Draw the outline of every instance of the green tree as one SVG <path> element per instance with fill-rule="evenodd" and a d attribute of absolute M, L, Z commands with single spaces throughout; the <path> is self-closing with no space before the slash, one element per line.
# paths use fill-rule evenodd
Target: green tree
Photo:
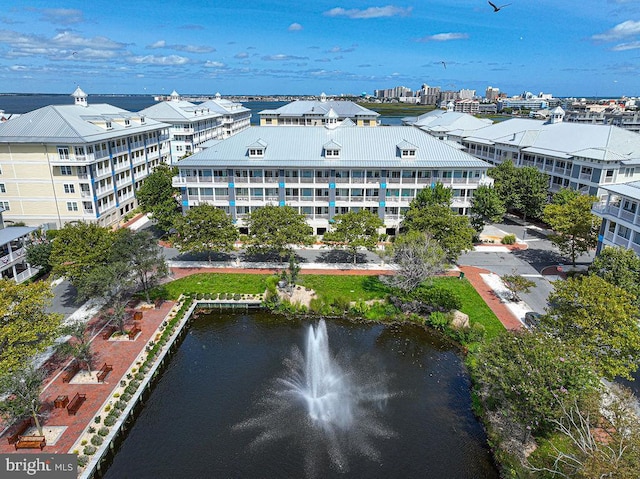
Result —
<path fill-rule="evenodd" d="M 444 251 L 449 262 L 455 262 L 462 252 L 473 249 L 473 239 L 476 232 L 469 222 L 469 218 L 453 212 L 449 206 L 439 205 L 428 205 L 420 207 L 412 202 L 404 217 L 402 225 L 405 229 L 427 233 L 438 242 Z"/>
<path fill-rule="evenodd" d="M 490 342 L 483 343 L 472 365 L 478 382 L 477 389 L 480 396 L 487 407 L 500 412 L 522 426 L 523 440 L 527 440 L 529 431 L 534 434 L 544 434 L 553 430 L 553 420 L 562 417 L 562 403 L 566 401 L 576 401 L 580 403 L 588 398 L 599 385 L 598 377 L 589 366 L 589 360 L 579 347 L 563 344 L 560 339 L 541 333 L 524 331 L 515 333 L 507 331 Z"/>
<path fill-rule="evenodd" d="M 501 278 L 505 286 L 510 292 L 512 296 L 512 301 L 520 301 L 520 293 L 528 293 L 532 288 L 536 286 L 536 283 L 533 281 L 520 275 L 513 274 L 511 275 L 503 275 Z"/>
<path fill-rule="evenodd" d="M 126 234 L 119 238 L 114 247 L 121 251 L 126 252 L 130 269 L 134 276 L 138 286 L 144 292 L 147 302 L 151 301 L 150 294 L 150 290 L 159 283 L 160 280 L 168 275 L 169 269 L 161 248 L 155 240 L 152 234 L 144 230 L 135 232 L 125 229 Z M 123 246 L 121 249 L 119 245 Z"/>
<path fill-rule="evenodd" d="M 51 270 L 52 266 L 50 262 L 52 243 L 48 239 L 41 237 L 29 242 L 26 248 L 26 261 L 33 267 L 37 267 L 42 269 L 42 271 L 47 272 Z"/>
<path fill-rule="evenodd" d="M 487 223 L 496 223 L 501 222 L 506 212 L 506 208 L 502 199 L 494 187 L 485 185 L 481 185 L 475 191 L 471 200 L 470 217 L 470 221 L 475 230 L 480 234 Z"/>
<path fill-rule="evenodd" d="M 588 275 L 554 283 L 555 289 L 550 295 L 548 301 L 550 305 L 547 315 L 542 315 L 540 325 L 551 334 L 561 339 L 566 343 L 583 349 L 593 358 L 597 373 L 609 379 L 613 379 L 618 376 L 629 378 L 631 373 L 637 369 L 640 356 L 640 326 L 638 322 L 638 309 L 633 302 L 635 298 L 629 293 L 595 275 Z"/>
<path fill-rule="evenodd" d="M 350 211 L 344 214 L 336 215 L 330 230 L 323 236 L 323 242 L 330 244 L 335 247 L 347 249 L 352 254 L 354 265 L 357 261 L 357 253 L 359 249 L 363 247 L 369 250 L 375 249 L 380 238 L 378 231 L 384 224 L 382 220 L 375 214 L 367 210 L 362 209 L 358 211 Z"/>
<path fill-rule="evenodd" d="M 3 399 L 0 402 L 0 415 L 6 421 L 11 423 L 32 416 L 39 435 L 43 435 L 43 430 L 40 421 L 40 411 L 42 404 L 40 397 L 45 376 L 45 370 L 41 368 L 36 369 L 32 365 L 21 369 L 17 369 L 9 374 L 4 376 L 0 381 L 0 395 Z"/>
<path fill-rule="evenodd" d="M 527 218 L 540 218 L 543 212 L 544 207 L 547 203 L 549 183 L 549 178 L 547 174 L 539 171 L 536 167 L 522 167 L 517 169 L 517 173 L 515 185 L 517 194 L 513 207 L 523 213 L 525 223 Z"/>
<path fill-rule="evenodd" d="M 266 205 L 250 213 L 246 221 L 249 231 L 247 242 L 247 253 L 252 254 L 263 254 L 271 252 L 277 252 L 282 260 L 291 254 L 291 245 L 307 245 L 313 243 L 313 229 L 307 224 L 305 216 L 289 206 L 282 206 Z"/>
<path fill-rule="evenodd" d="M 501 198 L 504 204 L 507 209 L 513 209 L 518 201 L 517 179 L 518 171 L 511 160 L 506 160 L 499 165 L 488 170 L 487 174 L 494 179 L 494 188 L 499 198 Z"/>
<path fill-rule="evenodd" d="M 62 334 L 71 336 L 69 340 L 61 344 L 56 348 L 60 353 L 66 356 L 71 356 L 81 365 L 85 366 L 89 374 L 91 374 L 94 355 L 90 340 L 87 336 L 87 321 L 77 321 L 62 328 Z"/>
<path fill-rule="evenodd" d="M 594 196 L 580 195 L 568 199 L 565 194 L 561 203 L 550 203 L 544 209 L 544 221 L 554 230 L 554 234 L 548 236 L 550 241 L 558 247 L 562 254 L 568 255 L 575 267 L 576 258 L 590 249 L 595 247 L 597 243 L 597 230 L 599 226 L 599 219 L 591 213 L 592 204 L 598 199 Z"/>
<path fill-rule="evenodd" d="M 78 223 L 67 223 L 63 228 L 59 230 L 52 243 L 50 261 L 53 273 L 58 276 L 65 276 L 76 288 L 80 285 L 88 271 L 99 265 L 105 264 L 110 256 L 110 250 L 115 240 L 115 236 L 112 230 L 90 223 L 82 222 Z"/>
<path fill-rule="evenodd" d="M 16 371 L 25 364 L 29 362 L 33 356 L 44 351 L 57 338 L 62 317 L 57 314 L 47 312 L 53 294 L 48 284 L 41 282 L 29 284 L 18 284 L 11 280 L 0 280 L 0 335 L 0 378 L 11 371 Z"/>
<path fill-rule="evenodd" d="M 567 188 L 562 188 L 554 194 L 552 198 L 552 203 L 558 205 L 563 205 L 573 200 L 582 194 L 576 190 L 571 189 Z"/>
<path fill-rule="evenodd" d="M 136 197 L 143 211 L 151 214 L 159 228 L 165 231 L 169 231 L 173 226 L 173 221 L 180 213 L 179 204 L 174 197 L 179 193 L 179 189 L 172 187 L 172 178 L 177 175 L 177 168 L 163 164 L 159 164 L 151 174 L 146 177 L 143 183 L 136 192 Z"/>
<path fill-rule="evenodd" d="M 398 236 L 394 242 L 386 248 L 384 255 L 388 260 L 397 267 L 395 274 L 381 277 L 384 282 L 405 292 L 410 292 L 419 286 L 428 279 L 444 270 L 445 262 L 445 253 L 441 246 L 429 234 L 417 231 L 409 231 Z"/>
<path fill-rule="evenodd" d="M 436 183 L 434 186 L 425 187 L 418 192 L 411 204 L 416 208 L 422 208 L 428 206 L 440 205 L 441 206 L 450 206 L 453 198 L 453 189 L 446 187 L 440 183 Z"/>
<path fill-rule="evenodd" d="M 636 298 L 636 305 L 640 299 L 640 259 L 634 251 L 620 247 L 606 247 L 600 253 L 589 267 L 589 273 L 597 275 L 609 283 L 619 287 L 625 290 Z"/>
<path fill-rule="evenodd" d="M 191 207 L 184 216 L 178 217 L 174 223 L 176 231 L 172 237 L 173 244 L 179 251 L 200 252 L 207 252 L 211 262 L 211 253 L 216 252 L 226 252 L 234 250 L 234 244 L 239 236 L 238 230 L 233 224 L 231 218 L 222 209 L 204 203 L 203 205 Z"/>

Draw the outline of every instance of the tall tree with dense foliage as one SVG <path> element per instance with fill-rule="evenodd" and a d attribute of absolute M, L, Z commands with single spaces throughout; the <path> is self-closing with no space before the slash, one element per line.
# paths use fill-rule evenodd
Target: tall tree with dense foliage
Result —
<path fill-rule="evenodd" d="M 249 231 L 247 242 L 247 253 L 252 254 L 267 254 L 275 251 L 283 259 L 291 255 L 291 245 L 308 245 L 313 243 L 313 229 L 307 224 L 305 215 L 301 214 L 290 206 L 284 206 L 266 205 L 250 213 L 246 221 Z"/>
<path fill-rule="evenodd" d="M 588 398 L 596 389 L 599 383 L 598 377 L 589 366 L 589 358 L 578 345 L 566 345 L 559 339 L 542 333 L 523 331 L 516 333 L 507 331 L 490 342 L 484 343 L 474 359 L 472 366 L 478 383 L 477 390 L 485 405 L 520 424 L 524 435 L 529 431 L 534 434 L 548 434 L 553 428 L 553 420 L 561 418 L 563 414 L 562 405 L 564 401 L 576 401 L 580 403 Z"/>
<path fill-rule="evenodd" d="M 453 189 L 446 187 L 441 183 L 435 183 L 435 185 L 426 187 L 420 190 L 416 195 L 412 202 L 413 208 L 420 208 L 437 205 L 444 206 L 450 206 L 453 198 Z"/>
<path fill-rule="evenodd" d="M 597 275 L 609 283 L 619 287 L 625 290 L 636 298 L 636 305 L 640 299 L 640 259 L 633 250 L 628 249 L 621 247 L 606 247 L 595 258 L 589 268 L 589 273 Z"/>
<path fill-rule="evenodd" d="M 598 199 L 594 196 L 578 195 L 571 198 L 563 198 L 562 203 L 550 203 L 544 209 L 543 219 L 555 232 L 549 236 L 550 241 L 558 247 L 561 253 L 568 256 L 575 267 L 577 257 L 595 247 L 597 243 L 597 235 L 600 219 L 591 213 L 592 204 Z"/>
<path fill-rule="evenodd" d="M 112 230 L 92 223 L 79 222 L 79 223 L 67 223 L 56 235 L 52 243 L 50 261 L 53 273 L 58 276 L 65 276 L 76 288 L 80 285 L 88 271 L 99 265 L 103 265 L 107 263 L 110 256 L 110 251 L 116 237 Z"/>
<path fill-rule="evenodd" d="M 514 205 L 514 208 L 523 213 L 524 219 L 531 218 L 541 218 L 544 208 L 548 200 L 549 177 L 546 173 L 539 171 L 536 167 L 518 167 L 515 186 L 517 193 Z"/>
<path fill-rule="evenodd" d="M 330 244 L 335 247 L 344 248 L 350 252 L 353 258 L 353 262 L 357 263 L 357 253 L 360 248 L 365 248 L 372 251 L 377 245 L 380 238 L 378 231 L 384 224 L 382 220 L 375 214 L 367 210 L 362 209 L 358 211 L 349 211 L 348 213 L 337 215 L 333 218 L 334 222 L 329 231 L 323 236 L 323 242 Z"/>
<path fill-rule="evenodd" d="M 119 238 L 115 245 L 116 248 L 123 251 L 123 255 L 128 258 L 128 264 L 138 286 L 144 292 L 147 302 L 150 302 L 150 290 L 160 282 L 160 280 L 168 275 L 169 269 L 161 247 L 150 232 L 142 230 L 135 232 L 125 229 L 126 233 Z M 117 245 L 123 245 L 122 249 Z"/>
<path fill-rule="evenodd" d="M 36 369 L 32 366 L 27 366 L 21 365 L 21 368 L 15 370 L 0 379 L 0 415 L 6 421 L 10 423 L 29 417 L 33 418 L 36 427 L 39 435 L 43 435 L 43 430 L 40 420 L 40 410 L 42 406 L 42 402 L 40 397 L 45 376 L 45 370 L 41 368 Z"/>
<path fill-rule="evenodd" d="M 506 212 L 504 201 L 500 196 L 498 192 L 494 187 L 486 185 L 481 185 L 475 191 L 471 200 L 470 219 L 472 225 L 478 234 L 481 233 L 484 227 L 488 223 L 497 223 L 502 221 Z"/>
<path fill-rule="evenodd" d="M 494 188 L 497 194 L 502 200 L 507 209 L 512 209 L 516 205 L 518 196 L 517 181 L 518 170 L 511 160 L 506 160 L 495 167 L 488 170 L 487 174 L 494 179 Z"/>
<path fill-rule="evenodd" d="M 91 374 L 94 357 L 94 353 L 90 339 L 87 335 L 88 326 L 86 321 L 77 321 L 67 325 L 62 328 L 62 334 L 71 336 L 69 340 L 58 345 L 57 349 L 60 353 L 66 356 L 70 356 L 81 365 L 85 366 L 89 374 Z"/>
<path fill-rule="evenodd" d="M 211 205 L 205 204 L 192 207 L 182 216 L 177 218 L 174 224 L 175 232 L 172 236 L 173 245 L 181 252 L 207 252 L 210 262 L 212 252 L 226 252 L 234 250 L 234 244 L 240 235 L 231 218 L 221 209 Z"/>
<path fill-rule="evenodd" d="M 592 357 L 598 373 L 611 380 L 618 376 L 631 379 L 631 373 L 637 369 L 640 358 L 640 326 L 638 320 L 638 309 L 634 302 L 635 298 L 628 292 L 607 282 L 598 276 L 588 275 L 554 283 L 555 289 L 550 295 L 548 301 L 550 305 L 547 315 L 542 315 L 540 325 L 550 334 L 561 339 L 569 345 L 581 348 Z"/>
<path fill-rule="evenodd" d="M 177 175 L 177 168 L 162 164 L 156 167 L 151 174 L 147 176 L 141 186 L 136 192 L 136 197 L 143 211 L 150 213 L 159 228 L 165 231 L 170 230 L 173 226 L 173 221 L 180 213 L 179 204 L 174 197 L 179 193 L 179 189 L 172 187 L 172 178 Z"/>
<path fill-rule="evenodd" d="M 382 281 L 405 292 L 409 292 L 415 289 L 428 279 L 444 270 L 445 264 L 445 252 L 438 243 L 429 234 L 417 231 L 409 231 L 398 236 L 392 244 L 388 246 L 385 252 L 385 257 L 397 267 L 395 274 L 382 276 Z"/>
<path fill-rule="evenodd" d="M 53 294 L 48 284 L 42 282 L 18 284 L 11 280 L 2 279 L 0 283 L 0 336 L 0 378 L 9 372 L 17 370 L 32 359 L 37 354 L 42 352 L 51 345 L 58 336 L 62 315 L 47 312 Z"/>

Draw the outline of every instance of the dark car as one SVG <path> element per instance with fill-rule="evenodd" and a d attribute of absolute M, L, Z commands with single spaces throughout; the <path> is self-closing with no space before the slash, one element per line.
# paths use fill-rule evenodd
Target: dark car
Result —
<path fill-rule="evenodd" d="M 524 323 L 527 327 L 532 328 L 534 328 L 538 326 L 540 321 L 541 314 L 536 312 L 530 311 L 526 313 L 525 314 L 524 319 Z"/>

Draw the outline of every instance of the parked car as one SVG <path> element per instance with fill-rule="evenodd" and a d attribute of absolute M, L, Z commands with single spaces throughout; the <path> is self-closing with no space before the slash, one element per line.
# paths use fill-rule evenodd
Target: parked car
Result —
<path fill-rule="evenodd" d="M 524 319 L 524 323 L 527 327 L 531 328 L 535 328 L 539 325 L 541 314 L 533 311 L 530 311 L 525 313 Z"/>

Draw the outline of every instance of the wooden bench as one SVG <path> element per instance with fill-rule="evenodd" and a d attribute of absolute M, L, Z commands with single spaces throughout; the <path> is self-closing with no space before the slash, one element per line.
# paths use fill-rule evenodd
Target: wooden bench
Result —
<path fill-rule="evenodd" d="M 97 381 L 100 382 L 104 382 L 104 381 L 107 376 L 112 370 L 112 365 L 105 363 L 98 372 L 97 375 Z"/>
<path fill-rule="evenodd" d="M 85 401 L 86 399 L 86 394 L 76 393 L 72 400 L 68 403 L 67 410 L 69 415 L 75 415 Z"/>
<path fill-rule="evenodd" d="M 104 330 L 103 329 L 102 338 L 104 340 L 109 340 L 112 335 L 112 334 L 118 329 L 114 326 L 109 325 L 111 326 L 106 326 Z"/>
<path fill-rule="evenodd" d="M 33 418 L 29 417 L 21 421 L 15 429 L 7 438 L 9 444 L 15 444 L 18 440 L 21 435 L 28 429 L 33 425 Z"/>
<path fill-rule="evenodd" d="M 129 332 L 128 331 L 128 336 L 129 340 L 134 340 L 137 335 L 141 332 L 141 328 L 136 324 L 135 323 Z"/>
<path fill-rule="evenodd" d="M 69 383 L 77 373 L 79 370 L 79 364 L 78 362 L 74 360 L 69 368 L 62 377 L 63 383 Z"/>
<path fill-rule="evenodd" d="M 20 436 L 15 444 L 15 449 L 38 449 L 42 450 L 46 444 L 46 440 L 44 436 Z"/>

